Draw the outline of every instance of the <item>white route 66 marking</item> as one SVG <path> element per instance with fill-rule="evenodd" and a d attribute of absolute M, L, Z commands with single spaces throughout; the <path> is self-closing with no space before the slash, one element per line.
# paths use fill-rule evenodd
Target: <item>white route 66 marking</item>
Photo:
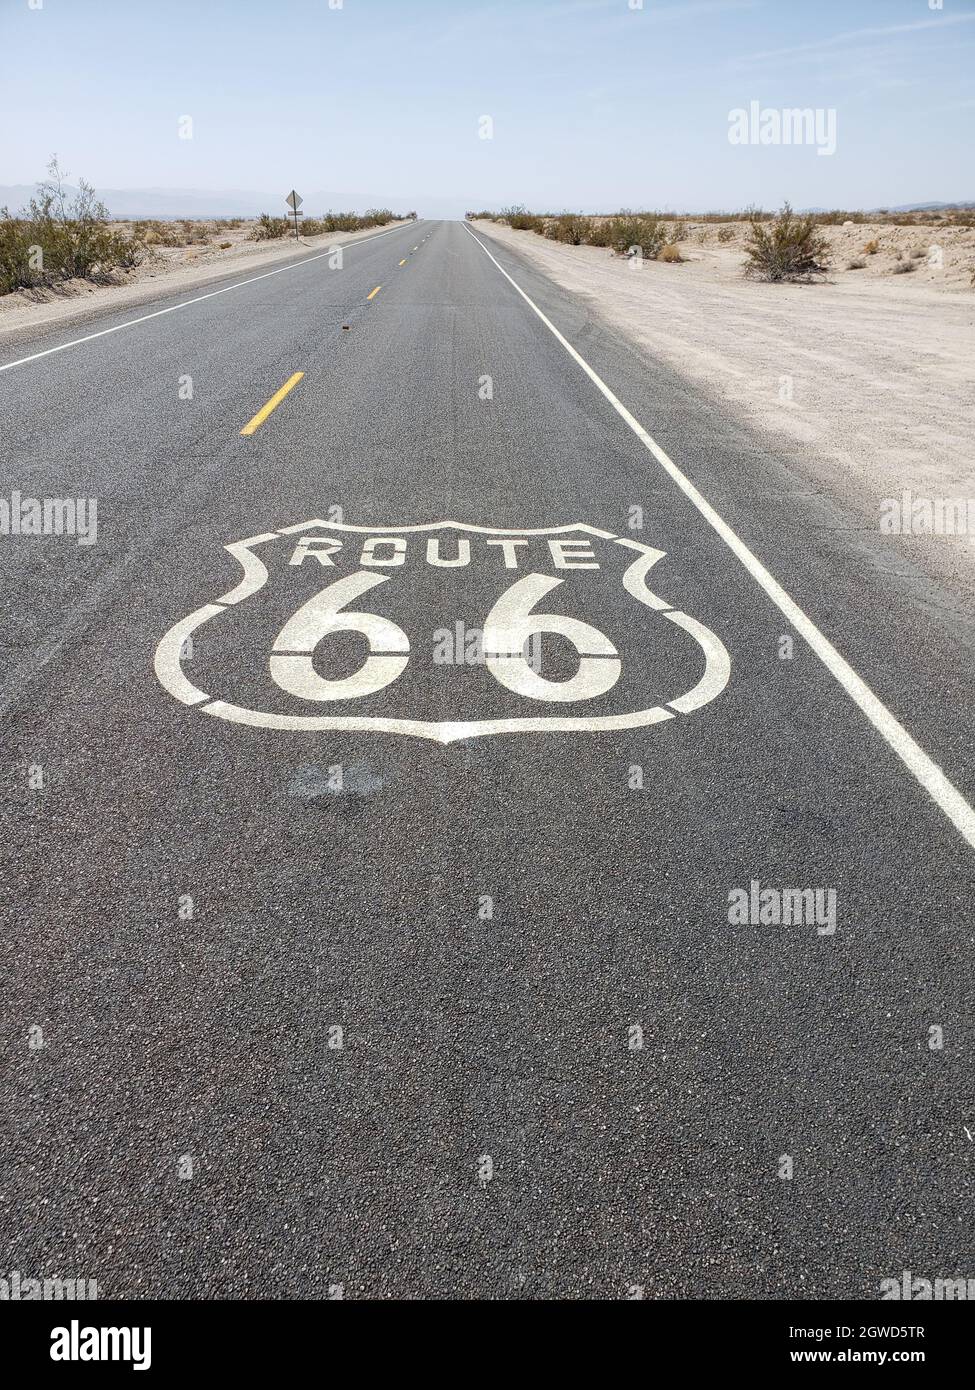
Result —
<path fill-rule="evenodd" d="M 660 599 L 646 587 L 646 577 L 665 552 L 584 524 L 519 530 L 490 528 L 449 521 L 392 527 L 366 527 L 312 520 L 225 546 L 244 571 L 237 587 L 177 622 L 159 642 L 154 669 L 161 684 L 177 701 L 234 724 L 285 731 L 380 732 L 427 738 L 444 744 L 481 735 L 526 732 L 595 732 L 639 728 L 695 712 L 717 697 L 729 682 L 731 658 L 712 630 Z M 631 598 L 688 634 L 704 654 L 704 672 L 693 688 L 661 704 L 616 714 L 570 714 L 439 721 L 345 713 L 284 713 L 251 709 L 213 698 L 190 682 L 181 665 L 188 640 L 205 624 L 261 591 L 270 574 L 257 550 L 298 535 L 287 564 L 299 567 L 307 560 L 335 576 L 285 622 L 267 658 L 273 682 L 295 700 L 320 706 L 363 699 L 393 685 L 410 663 L 410 636 L 388 618 L 352 607 L 366 595 L 390 581 L 407 561 L 407 536 L 419 532 L 459 532 L 481 537 L 501 552 L 505 570 L 519 570 L 522 551 L 534 537 L 549 537 L 550 562 L 559 571 L 601 569 L 594 547 L 599 541 L 637 552 L 622 576 L 622 587 Z M 539 612 L 539 605 L 563 582 L 561 578 L 530 571 L 511 581 L 483 619 L 484 662 L 493 678 L 508 691 L 532 703 L 584 704 L 611 691 L 619 680 L 623 663 L 611 639 L 591 624 L 563 614 Z M 356 632 L 368 639 L 369 651 L 358 671 L 338 679 L 327 679 L 314 668 L 313 655 L 323 638 L 341 632 Z M 556 633 L 575 647 L 579 670 L 567 680 L 546 679 L 523 654 L 529 641 L 545 633 Z M 464 535 L 456 540 L 456 555 L 442 558 L 438 538 L 427 541 L 426 563 L 449 570 L 468 565 L 471 543 Z M 363 538 L 357 572 L 338 577 L 334 560 L 347 541 Z"/>

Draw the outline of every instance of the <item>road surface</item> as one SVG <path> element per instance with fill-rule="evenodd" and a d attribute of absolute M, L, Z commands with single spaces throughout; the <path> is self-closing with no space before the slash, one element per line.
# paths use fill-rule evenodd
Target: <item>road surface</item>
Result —
<path fill-rule="evenodd" d="M 348 246 L 340 269 L 323 255 L 8 348 L 0 365 L 4 497 L 97 500 L 97 536 L 0 536 L 3 588 L 4 934 L 0 1274 L 97 1278 L 101 1297 L 875 1298 L 885 1277 L 973 1275 L 973 617 L 803 480 L 801 469 L 508 252 L 459 223 L 418 222 Z"/>

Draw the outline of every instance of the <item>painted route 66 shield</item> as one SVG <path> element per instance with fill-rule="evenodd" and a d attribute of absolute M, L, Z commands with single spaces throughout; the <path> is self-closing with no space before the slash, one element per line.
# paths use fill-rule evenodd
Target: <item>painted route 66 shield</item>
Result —
<path fill-rule="evenodd" d="M 428 738 L 444 743 L 491 733 L 614 731 L 651 725 L 699 711 L 722 692 L 730 676 L 730 657 L 715 633 L 649 589 L 648 580 L 665 553 L 648 545 L 582 524 L 527 530 L 495 529 L 447 521 L 420 525 L 365 527 L 312 520 L 225 546 L 244 571 L 236 586 L 175 624 L 158 644 L 154 663 L 159 682 L 175 699 L 210 716 L 241 725 L 281 731 L 368 731 Z"/>

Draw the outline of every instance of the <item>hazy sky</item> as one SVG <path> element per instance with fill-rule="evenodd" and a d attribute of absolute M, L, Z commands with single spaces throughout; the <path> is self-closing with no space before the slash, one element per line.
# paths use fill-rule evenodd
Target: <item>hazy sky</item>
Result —
<path fill-rule="evenodd" d="M 0 1 L 0 183 L 34 183 L 54 150 L 66 168 L 101 187 L 300 188 L 376 192 L 422 212 L 424 195 L 456 200 L 456 210 L 515 202 L 542 209 L 648 206 L 689 210 L 763 203 L 857 207 L 975 196 L 975 0 L 944 0 L 940 11 L 924 0 L 642 0 L 526 0 L 343 0 L 339 8 L 325 0 L 45 0 Z M 823 158 L 814 147 L 731 146 L 728 113 L 755 100 L 765 107 L 835 108 L 837 153 Z M 479 139 L 479 117 L 493 119 L 493 139 Z M 182 116 L 192 117 L 193 139 L 178 138 Z"/>

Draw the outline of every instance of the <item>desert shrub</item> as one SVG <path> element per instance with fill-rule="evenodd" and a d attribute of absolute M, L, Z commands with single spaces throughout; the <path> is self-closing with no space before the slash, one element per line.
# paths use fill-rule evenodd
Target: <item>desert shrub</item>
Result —
<path fill-rule="evenodd" d="M 179 224 L 180 232 L 180 240 L 178 244 L 185 246 L 204 244 L 208 243 L 212 228 L 210 223 L 206 221 L 195 221 L 191 219 L 182 219 Z"/>
<path fill-rule="evenodd" d="M 587 244 L 596 247 L 609 247 L 611 243 L 611 229 L 609 224 L 605 219 L 601 221 L 590 219 L 587 237 Z"/>
<path fill-rule="evenodd" d="M 362 230 L 397 220 L 409 220 L 414 214 L 408 214 L 397 217 L 390 209 L 369 209 L 362 216 L 352 212 L 341 212 L 327 211 L 320 218 L 306 219 L 302 225 L 307 235 L 314 236 L 338 231 L 351 232 Z"/>
<path fill-rule="evenodd" d="M 141 243 L 112 228 L 106 207 L 96 198 L 93 187 L 80 179 L 78 190 L 70 199 L 63 183 L 64 176 L 55 157 L 48 166 L 48 178 L 38 185 L 37 196 L 15 216 L 5 208 L 0 211 L 0 292 L 8 293 L 18 288 L 47 286 L 69 278 L 108 279 L 114 270 L 132 268 L 142 257 Z"/>
<path fill-rule="evenodd" d="M 207 244 L 216 224 L 203 220 L 183 219 L 167 222 L 156 219 L 143 219 L 133 222 L 133 236 L 148 246 L 182 247 Z"/>
<path fill-rule="evenodd" d="M 910 253 L 913 260 L 923 260 L 926 256 L 926 252 L 922 249 L 916 249 Z"/>
<path fill-rule="evenodd" d="M 723 226 L 718 228 L 717 237 L 719 243 L 725 244 L 734 239 L 734 228 L 727 226 Z"/>
<path fill-rule="evenodd" d="M 42 282 L 42 275 L 32 264 L 32 242 L 26 221 L 11 215 L 5 206 L 0 212 L 0 293 L 5 294 L 19 288 L 27 288 Z"/>
<path fill-rule="evenodd" d="M 683 220 L 679 219 L 672 224 L 670 231 L 670 240 L 671 244 L 676 244 L 686 239 L 687 235 L 687 228 L 686 224 Z"/>
<path fill-rule="evenodd" d="M 847 263 L 846 269 L 850 271 L 859 270 L 866 268 L 867 264 L 866 260 L 862 258 L 856 258 Z"/>
<path fill-rule="evenodd" d="M 667 240 L 666 231 L 657 220 L 644 217 L 622 214 L 609 220 L 609 244 L 616 253 L 623 255 L 636 248 L 647 258 L 653 258 L 661 251 Z"/>
<path fill-rule="evenodd" d="M 565 213 L 555 218 L 546 225 L 545 235 L 549 238 L 562 243 L 576 246 L 588 242 L 590 230 L 590 219 L 574 214 Z"/>
<path fill-rule="evenodd" d="M 278 239 L 285 236 L 289 230 L 288 221 L 283 217 L 273 217 L 266 213 L 261 213 L 257 223 L 250 234 L 250 239 L 260 241 Z"/>
<path fill-rule="evenodd" d="M 360 231 L 395 221 L 411 220 L 416 216 L 412 213 L 398 216 L 389 209 L 369 209 L 362 215 L 352 212 L 336 212 L 329 210 L 317 218 L 306 218 L 299 222 L 299 231 L 307 236 L 317 236 L 339 231 L 346 232 Z M 279 217 L 262 214 L 250 235 L 253 240 L 276 239 L 294 232 L 294 219 L 286 215 Z"/>
<path fill-rule="evenodd" d="M 525 230 L 543 232 L 545 225 L 544 219 L 534 214 L 530 213 L 522 206 L 513 206 L 502 209 L 499 220 L 505 222 L 515 230 Z"/>
<path fill-rule="evenodd" d="M 145 249 L 139 241 L 133 237 L 115 233 L 112 238 L 112 247 L 115 263 L 119 268 L 126 270 L 132 269 L 141 264 L 145 256 Z"/>
<path fill-rule="evenodd" d="M 659 253 L 657 259 L 665 263 L 674 264 L 679 263 L 683 263 L 685 258 L 682 255 L 678 246 L 672 243 L 664 246 Z"/>
<path fill-rule="evenodd" d="M 814 214 L 812 220 L 819 225 L 841 225 L 848 222 L 855 224 L 862 223 L 867 219 L 863 212 L 852 212 L 841 210 L 833 210 Z"/>
<path fill-rule="evenodd" d="M 181 244 L 173 226 L 153 219 L 139 219 L 132 224 L 133 236 L 147 246 L 162 245 L 174 246 Z"/>
<path fill-rule="evenodd" d="M 219 243 L 219 249 L 223 250 L 228 249 L 234 244 L 230 241 L 223 241 Z"/>
<path fill-rule="evenodd" d="M 892 268 L 892 274 L 902 274 L 913 273 L 917 268 L 916 263 L 912 260 L 908 260 L 898 259 Z"/>
<path fill-rule="evenodd" d="M 879 252 L 880 247 L 880 243 L 878 239 L 871 239 L 864 245 L 863 249 L 866 254 L 870 256 L 875 255 Z"/>
<path fill-rule="evenodd" d="M 341 231 L 353 231 L 359 228 L 359 217 L 353 212 L 336 212 L 328 211 L 321 220 L 328 232 Z"/>
<path fill-rule="evenodd" d="M 816 235 L 814 219 L 810 216 L 798 217 L 787 202 L 774 221 L 768 227 L 756 220 L 751 220 L 751 234 L 745 245 L 747 260 L 745 271 L 746 276 L 776 282 L 807 279 L 826 270 L 829 263 L 829 247 L 825 239 Z"/>

